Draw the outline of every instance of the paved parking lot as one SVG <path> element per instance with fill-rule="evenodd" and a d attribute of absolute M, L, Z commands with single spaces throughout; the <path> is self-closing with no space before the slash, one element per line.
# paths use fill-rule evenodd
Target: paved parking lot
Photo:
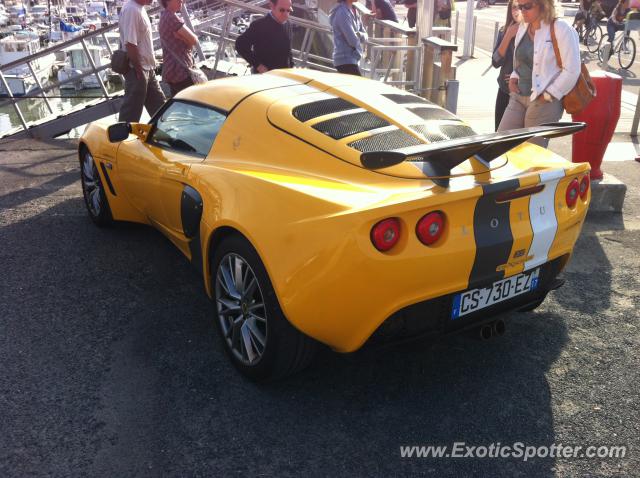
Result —
<path fill-rule="evenodd" d="M 407 475 L 460 476 L 640 476 L 640 404 L 638 389 L 640 378 L 640 164 L 630 160 L 607 164 L 607 169 L 629 185 L 625 215 L 590 216 L 565 276 L 568 284 L 549 298 L 537 312 L 511 315 L 506 336 L 483 343 L 467 337 L 448 337 L 434 344 L 419 342 L 378 351 L 369 350 L 345 356 L 323 350 L 308 370 L 284 382 L 259 387 L 242 379 L 228 363 L 213 327 L 212 307 L 194 270 L 167 240 L 150 228 L 126 224 L 103 230 L 95 228 L 85 214 L 72 142 L 54 141 L 43 143 L 25 141 L 0 144 L 0 380 L 0 477 L 46 476 L 394 476 Z M 504 445 L 627 445 L 626 457 L 609 459 L 505 458 L 400 458 L 401 445 L 453 445 L 456 441 L 475 446 Z"/>

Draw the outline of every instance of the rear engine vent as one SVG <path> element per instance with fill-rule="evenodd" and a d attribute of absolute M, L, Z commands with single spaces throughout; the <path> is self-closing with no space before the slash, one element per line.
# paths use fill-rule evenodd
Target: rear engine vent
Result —
<path fill-rule="evenodd" d="M 370 112 L 366 111 L 353 114 L 347 114 L 315 124 L 313 128 L 329 136 L 334 139 L 339 139 L 366 131 L 389 126 L 388 122 Z"/>
<path fill-rule="evenodd" d="M 442 141 L 449 139 L 449 138 L 440 132 L 438 127 L 432 127 L 428 129 L 425 125 L 414 125 L 410 128 L 426 137 L 426 139 L 431 143 Z"/>
<path fill-rule="evenodd" d="M 444 119 L 449 120 L 456 120 L 457 118 L 453 114 L 446 110 L 438 107 L 428 107 L 416 107 L 408 108 L 412 113 L 418 116 L 424 120 L 440 120 Z"/>
<path fill-rule="evenodd" d="M 440 125 L 440 130 L 451 139 L 466 137 L 471 136 L 476 134 L 474 130 L 470 127 L 466 125 Z"/>
<path fill-rule="evenodd" d="M 392 101 L 398 104 L 409 104 L 413 103 L 434 104 L 429 101 L 421 97 L 415 95 L 403 94 L 385 94 L 381 95 Z"/>
<path fill-rule="evenodd" d="M 354 104 L 349 102 L 341 98 L 331 98 L 333 99 L 322 100 L 301 105 L 295 107 L 292 111 L 293 116 L 301 122 L 305 122 L 311 119 L 338 112 L 359 108 Z"/>
<path fill-rule="evenodd" d="M 401 130 L 397 129 L 396 130 L 383 132 L 360 140 L 355 141 L 349 144 L 349 146 L 361 152 L 385 151 L 423 144 L 423 142 Z"/>

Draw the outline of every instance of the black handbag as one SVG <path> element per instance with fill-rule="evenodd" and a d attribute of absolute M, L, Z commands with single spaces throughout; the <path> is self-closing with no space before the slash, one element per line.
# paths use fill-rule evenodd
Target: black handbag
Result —
<path fill-rule="evenodd" d="M 111 69 L 115 72 L 124 75 L 128 72 L 130 68 L 128 55 L 126 51 L 121 49 L 113 51 L 111 58 Z"/>

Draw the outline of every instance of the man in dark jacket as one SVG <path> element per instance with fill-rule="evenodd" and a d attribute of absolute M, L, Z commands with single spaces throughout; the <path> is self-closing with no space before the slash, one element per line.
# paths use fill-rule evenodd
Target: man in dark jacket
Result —
<path fill-rule="evenodd" d="M 251 23 L 248 29 L 237 38 L 235 46 L 238 53 L 251 65 L 254 72 L 263 73 L 273 69 L 293 67 L 293 60 L 291 50 L 291 35 L 290 26 L 288 22 L 289 16 L 292 11 L 291 0 L 271 0 L 271 11 L 263 17 Z"/>

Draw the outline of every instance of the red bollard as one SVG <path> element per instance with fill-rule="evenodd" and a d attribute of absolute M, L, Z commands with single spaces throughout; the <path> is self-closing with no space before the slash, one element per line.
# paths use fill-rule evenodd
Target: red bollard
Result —
<path fill-rule="evenodd" d="M 602 71 L 596 71 L 590 73 L 597 92 L 596 96 L 581 113 L 572 115 L 573 121 L 585 122 L 587 126 L 584 130 L 573 135 L 572 142 L 572 162 L 589 162 L 591 166 L 590 179 L 602 179 L 603 174 L 600 168 L 608 145 L 612 137 L 620 115 L 622 78 L 618 75 Z"/>

